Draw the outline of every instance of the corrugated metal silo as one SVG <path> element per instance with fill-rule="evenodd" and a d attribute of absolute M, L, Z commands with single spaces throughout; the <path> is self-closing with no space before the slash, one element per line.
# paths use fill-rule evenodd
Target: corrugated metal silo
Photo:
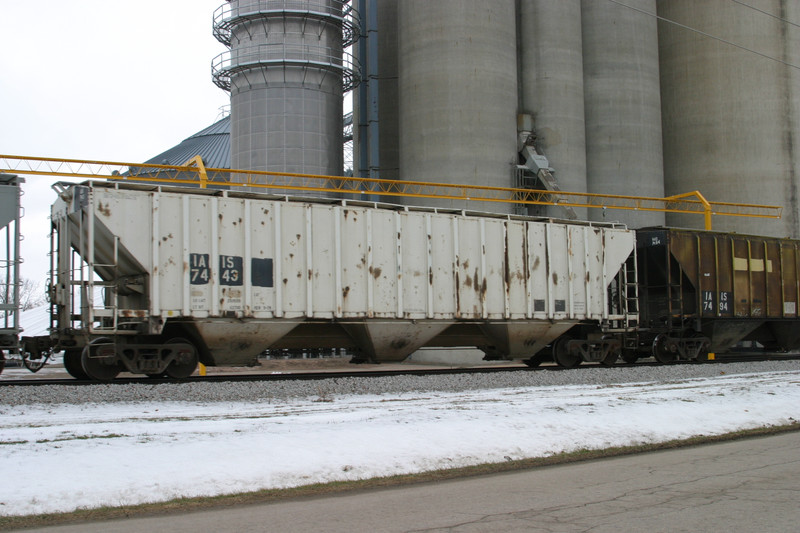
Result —
<path fill-rule="evenodd" d="M 656 18 L 615 3 L 582 0 L 582 22 L 588 190 L 595 193 L 662 197 L 664 190 L 657 29 Z M 609 211 L 590 210 L 589 217 L 595 220 L 618 220 L 634 227 L 664 224 L 664 214 L 655 212 Z M 627 5 L 655 14 L 656 0 L 628 0 Z"/>
<path fill-rule="evenodd" d="M 537 144 L 555 170 L 555 176 L 561 189 L 567 191 L 586 192 L 587 188 L 581 20 L 581 0 L 532 0 L 520 3 L 520 36 L 522 110 L 533 115 L 537 138 Z M 564 217 L 563 210 L 548 208 L 551 215 Z M 587 215 L 585 209 L 576 209 L 579 218 L 585 219 Z"/>
<path fill-rule="evenodd" d="M 515 0 L 483 1 L 479 0 L 403 0 L 398 6 L 399 49 L 400 179 L 508 187 L 512 184 L 512 165 L 516 160 L 517 70 Z M 428 201 L 424 204 L 505 212 L 512 210 L 512 206 L 503 204 L 467 204 L 461 201 Z M 416 198 L 413 203 L 424 203 Z"/>
<path fill-rule="evenodd" d="M 218 39 L 230 46 L 231 50 L 215 58 L 212 67 L 216 84 L 231 91 L 231 168 L 334 175 L 342 174 L 342 94 L 355 82 L 352 67 L 343 57 L 343 45 L 359 35 L 346 13 L 351 13 L 349 4 L 339 0 L 231 0 L 214 13 L 214 32 Z"/>
<path fill-rule="evenodd" d="M 795 68 L 667 23 L 660 23 L 659 30 L 664 131 L 665 187 L 668 195 L 699 189 L 709 200 L 780 205 L 785 207 L 782 221 L 727 217 L 715 219 L 714 229 L 753 234 L 798 237 L 798 157 L 800 153 L 800 76 Z M 658 1 L 658 12 L 662 16 L 790 64 L 800 65 L 800 29 L 738 3 L 716 0 L 699 2 L 690 0 Z M 761 9 L 789 21 L 800 21 L 800 2 L 765 1 L 755 4 Z M 702 218 L 671 214 L 667 219 L 670 224 L 685 227 L 702 227 Z"/>

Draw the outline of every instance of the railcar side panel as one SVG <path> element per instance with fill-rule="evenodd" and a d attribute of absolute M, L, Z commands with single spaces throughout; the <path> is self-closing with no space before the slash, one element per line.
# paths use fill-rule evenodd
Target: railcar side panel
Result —
<path fill-rule="evenodd" d="M 102 334 L 114 337 L 145 335 L 153 342 L 159 335 L 188 336 L 208 346 L 206 358 L 221 364 L 243 364 L 301 324 L 308 336 L 320 332 L 313 345 L 346 337 L 348 347 L 354 342 L 373 360 L 400 360 L 421 346 L 452 345 L 452 335 L 445 330 L 458 323 L 471 324 L 470 338 L 480 337 L 484 349 L 505 358 L 529 357 L 575 324 L 584 323 L 601 331 L 611 323 L 635 315 L 636 310 L 611 309 L 609 291 L 635 246 L 634 232 L 613 224 L 568 223 L 520 217 L 408 208 L 356 202 L 286 199 L 250 193 L 150 187 L 145 185 L 92 183 L 67 187 L 53 209 L 61 258 L 76 250 L 90 275 L 85 279 L 68 278 L 74 269 L 64 266 L 58 274 L 60 286 L 75 288 L 62 294 L 63 306 L 90 310 L 77 329 L 80 343 Z M 81 296 L 102 287 L 105 297 L 102 307 Z M 59 327 L 58 337 L 76 336 L 66 324 Z"/>

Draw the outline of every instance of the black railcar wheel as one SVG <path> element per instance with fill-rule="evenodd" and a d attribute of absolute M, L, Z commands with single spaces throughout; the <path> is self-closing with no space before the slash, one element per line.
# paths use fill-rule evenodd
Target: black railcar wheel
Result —
<path fill-rule="evenodd" d="M 544 359 L 545 358 L 541 354 L 537 354 L 521 362 L 525 363 L 529 367 L 534 368 L 540 366 Z"/>
<path fill-rule="evenodd" d="M 183 344 L 188 345 L 191 349 L 180 350 L 178 356 L 180 361 L 174 361 L 167 366 L 165 373 L 170 377 L 176 379 L 185 379 L 192 375 L 197 367 L 199 360 L 196 348 L 187 340 L 183 338 L 174 338 L 169 340 L 166 344 Z"/>
<path fill-rule="evenodd" d="M 662 334 L 656 337 L 653 342 L 653 355 L 657 361 L 663 364 L 667 364 L 674 363 L 677 359 L 677 354 L 669 350 L 666 346 L 666 341 L 667 337 Z"/>
<path fill-rule="evenodd" d="M 82 353 L 82 349 L 68 349 L 64 351 L 63 364 L 66 371 L 74 378 L 80 380 L 86 380 L 90 379 L 89 377 L 83 369 L 81 361 Z"/>
<path fill-rule="evenodd" d="M 567 343 L 572 339 L 567 336 L 563 336 L 555 341 L 552 346 L 553 358 L 558 365 L 567 368 L 574 368 L 580 365 L 582 361 L 579 355 L 570 354 L 567 348 Z"/>
<path fill-rule="evenodd" d="M 607 367 L 610 367 L 615 365 L 620 356 L 619 351 L 615 350 L 609 353 L 605 358 L 600 361 L 600 364 Z"/>
<path fill-rule="evenodd" d="M 638 361 L 639 357 L 634 350 L 624 350 L 621 356 L 622 359 L 625 363 L 632 364 Z"/>
<path fill-rule="evenodd" d="M 88 378 L 100 381 L 111 381 L 121 372 L 122 368 L 117 356 L 113 340 L 106 338 L 98 338 L 84 348 L 81 355 L 81 365 Z"/>

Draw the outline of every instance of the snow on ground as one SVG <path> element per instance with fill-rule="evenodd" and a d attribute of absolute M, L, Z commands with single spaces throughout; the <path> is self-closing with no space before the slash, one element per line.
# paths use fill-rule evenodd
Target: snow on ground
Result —
<path fill-rule="evenodd" d="M 50 324 L 50 307 L 48 303 L 25 311 L 20 312 L 20 325 L 23 331 L 23 336 L 40 336 L 47 335 Z"/>
<path fill-rule="evenodd" d="M 451 393 L 435 392 L 305 398 L 275 402 L 195 402 L 4 406 L 0 395 L 0 515 L 20 515 L 152 502 L 175 498 L 289 487 L 320 482 L 359 479 L 549 455 L 581 449 L 656 442 L 800 421 L 800 370 L 723 376 L 666 383 L 512 388 Z"/>

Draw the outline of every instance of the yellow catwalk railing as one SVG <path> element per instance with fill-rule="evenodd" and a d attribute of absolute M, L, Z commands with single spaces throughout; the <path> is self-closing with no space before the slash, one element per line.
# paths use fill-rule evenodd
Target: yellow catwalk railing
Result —
<path fill-rule="evenodd" d="M 321 192 L 347 194 L 359 199 L 368 199 L 368 195 L 379 195 L 383 197 L 426 198 L 548 206 L 561 206 L 649 211 L 704 215 L 706 229 L 711 229 L 712 215 L 769 218 L 777 219 L 781 217 L 783 207 L 753 204 L 715 202 L 706 200 L 699 191 L 663 198 L 543 190 L 381 179 L 286 173 L 232 169 L 206 168 L 198 155 L 184 165 L 165 165 L 5 155 L 0 155 L 0 172 L 73 178 L 103 179 L 185 185 L 190 184 L 203 188 L 212 185 L 247 187 L 254 190 L 284 194 L 292 192 Z"/>

